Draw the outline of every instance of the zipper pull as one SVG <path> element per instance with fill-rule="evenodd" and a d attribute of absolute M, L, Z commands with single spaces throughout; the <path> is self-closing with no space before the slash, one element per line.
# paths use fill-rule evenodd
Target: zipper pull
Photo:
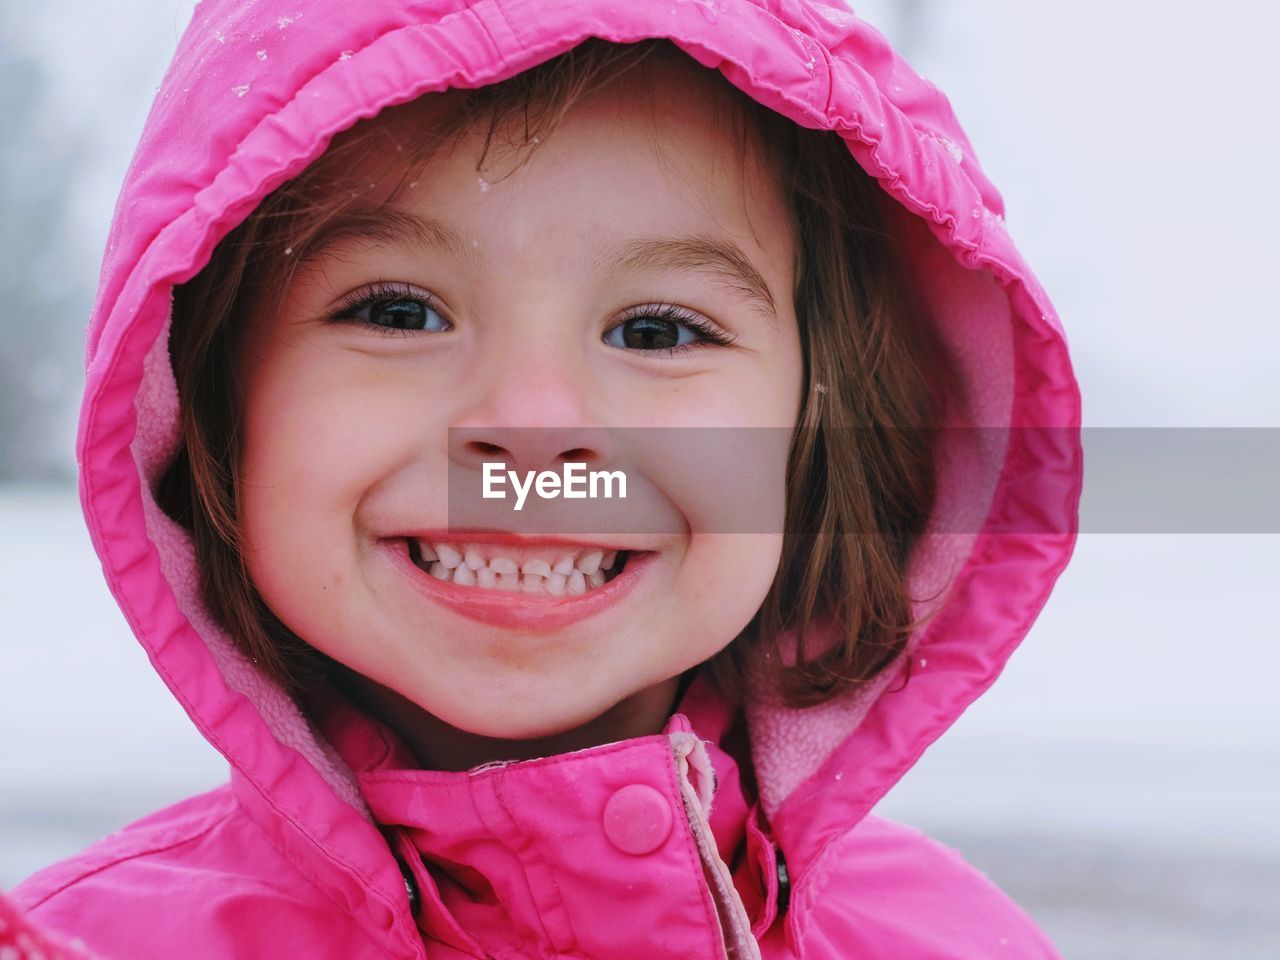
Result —
<path fill-rule="evenodd" d="M 420 908 L 420 895 L 417 882 L 408 866 L 397 857 L 397 862 L 403 877 L 411 913 L 416 921 Z"/>
<path fill-rule="evenodd" d="M 777 882 L 777 916 L 781 916 L 786 910 L 789 904 L 791 886 L 789 873 L 783 853 L 780 846 L 775 846 Z"/>

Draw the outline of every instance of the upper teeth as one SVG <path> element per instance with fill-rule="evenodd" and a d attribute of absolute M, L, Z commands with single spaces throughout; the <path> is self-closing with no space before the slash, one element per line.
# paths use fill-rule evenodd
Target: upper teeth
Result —
<path fill-rule="evenodd" d="M 616 563 L 617 551 L 591 547 L 518 549 L 500 545 L 422 540 L 417 541 L 423 564 L 433 576 L 459 584 L 532 592 L 547 592 L 557 595 L 583 593 L 606 582 L 606 572 Z"/>

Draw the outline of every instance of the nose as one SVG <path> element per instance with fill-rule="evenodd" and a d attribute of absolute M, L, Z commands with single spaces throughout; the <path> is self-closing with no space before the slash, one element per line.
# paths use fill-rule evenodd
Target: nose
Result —
<path fill-rule="evenodd" d="M 450 429 L 451 460 L 458 466 L 481 471 L 485 462 L 501 462 L 509 469 L 524 475 L 531 471 L 553 470 L 559 473 L 564 463 L 585 463 L 587 470 L 600 469 L 611 460 L 612 444 L 603 428 L 573 427 L 456 427 Z"/>
<path fill-rule="evenodd" d="M 554 470 L 558 473 L 564 463 L 585 463 L 588 470 L 604 468 L 615 456 L 614 442 L 599 417 L 598 392 L 592 390 L 584 370 L 562 351 L 542 349 L 530 351 L 509 350 L 509 359 L 488 364 L 473 382 L 475 401 L 455 419 L 449 430 L 450 458 L 457 467 L 481 471 L 484 463 L 500 461 L 523 475 L 528 471 Z"/>

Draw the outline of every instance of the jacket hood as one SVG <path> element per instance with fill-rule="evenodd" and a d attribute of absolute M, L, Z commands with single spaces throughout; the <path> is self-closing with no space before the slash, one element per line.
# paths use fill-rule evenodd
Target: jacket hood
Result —
<path fill-rule="evenodd" d="M 912 572 L 913 596 L 935 596 L 936 614 L 916 637 L 905 661 L 859 693 L 816 708 L 793 711 L 753 680 L 745 712 L 756 782 L 773 834 L 797 871 L 860 819 L 997 675 L 1038 614 L 1073 549 L 1081 478 L 1080 399 L 1059 321 L 1045 293 L 1012 244 L 1000 195 L 986 178 L 944 95 L 904 64 L 879 33 L 842 6 L 799 0 L 671 0 L 619 3 L 604 0 L 379 0 L 344 4 L 307 0 L 205 0 L 197 8 L 154 103 L 117 205 L 88 334 L 87 379 L 77 446 L 83 511 L 111 589 L 158 672 L 201 731 L 254 793 L 277 813 L 300 849 L 322 848 L 369 887 L 393 891 L 401 878 L 362 851 L 376 827 L 350 768 L 295 704 L 244 659 L 201 603 L 191 539 L 157 507 L 152 490 L 178 447 L 177 394 L 167 348 L 172 290 L 207 264 L 214 246 L 270 192 L 322 154 L 333 135 L 385 108 L 434 90 L 492 84 L 554 57 L 592 36 L 622 43 L 663 36 L 762 104 L 803 126 L 839 130 L 856 162 L 883 187 L 891 228 L 910 252 L 910 272 L 930 316 L 962 371 L 965 398 L 950 426 L 998 429 L 946 431 L 939 504 Z"/>

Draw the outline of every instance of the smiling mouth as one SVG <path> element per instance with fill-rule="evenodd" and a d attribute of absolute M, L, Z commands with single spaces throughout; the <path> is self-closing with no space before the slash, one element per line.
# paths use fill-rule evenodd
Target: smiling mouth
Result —
<path fill-rule="evenodd" d="M 437 579 L 477 590 L 552 596 L 576 596 L 593 592 L 617 577 L 625 566 L 632 551 L 568 545 L 529 547 L 479 542 L 439 541 L 406 537 L 409 558 L 419 568 Z"/>

